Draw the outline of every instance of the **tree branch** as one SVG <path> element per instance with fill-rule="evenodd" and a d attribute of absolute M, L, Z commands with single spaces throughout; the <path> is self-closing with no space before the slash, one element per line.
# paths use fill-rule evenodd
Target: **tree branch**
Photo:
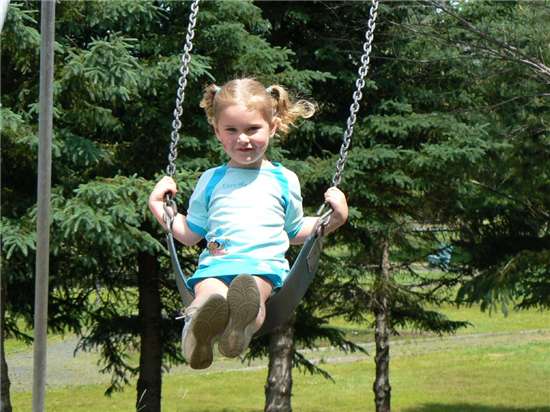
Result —
<path fill-rule="evenodd" d="M 437 0 L 425 0 L 434 6 L 462 23 L 465 29 L 477 35 L 477 36 L 498 47 L 498 51 L 494 49 L 488 48 L 489 50 L 502 56 L 503 55 L 499 51 L 503 51 L 506 57 L 510 58 L 525 65 L 534 70 L 540 75 L 542 75 L 545 80 L 550 83 L 550 68 L 533 58 L 527 55 L 517 48 L 502 40 L 500 40 L 483 31 L 458 14 L 448 8 L 439 1 Z"/>

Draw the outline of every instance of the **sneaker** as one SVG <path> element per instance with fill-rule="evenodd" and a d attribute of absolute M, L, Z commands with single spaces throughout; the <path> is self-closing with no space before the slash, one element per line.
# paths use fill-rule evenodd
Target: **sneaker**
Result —
<path fill-rule="evenodd" d="M 186 310 L 185 319 L 185 325 L 182 332 L 182 348 L 185 359 L 193 369 L 203 369 L 209 367 L 213 360 L 213 349 L 214 339 L 218 337 L 224 330 L 227 324 L 229 311 L 227 302 L 225 298 L 217 293 L 208 298 L 204 304 L 198 308 L 191 307 Z"/>
<path fill-rule="evenodd" d="M 256 330 L 255 325 L 255 321 L 260 308 L 260 293 L 255 280 L 251 275 L 238 275 L 232 282 L 228 290 L 227 299 L 229 310 L 229 320 L 219 342 L 219 350 L 221 354 L 227 357 L 235 357 L 241 354 L 248 346 L 252 337 Z"/>

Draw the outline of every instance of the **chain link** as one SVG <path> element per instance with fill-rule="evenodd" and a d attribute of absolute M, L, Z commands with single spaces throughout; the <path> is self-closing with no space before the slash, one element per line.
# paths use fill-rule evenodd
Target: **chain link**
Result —
<path fill-rule="evenodd" d="M 174 118 L 172 123 L 171 142 L 170 142 L 168 159 L 169 163 L 166 169 L 167 176 L 174 177 L 176 170 L 175 162 L 177 158 L 177 146 L 180 138 L 179 131 L 182 125 L 180 118 L 183 112 L 183 104 L 185 96 L 185 90 L 187 83 L 187 78 L 189 71 L 189 66 L 191 59 L 190 53 L 193 47 L 194 30 L 198 12 L 198 5 L 200 0 L 194 0 L 191 6 L 191 11 L 189 16 L 189 20 L 186 37 L 186 42 L 184 47 L 184 51 L 181 57 L 181 63 L 179 71 L 180 75 L 178 82 L 179 87 L 177 91 L 176 104 L 173 114 Z"/>
<path fill-rule="evenodd" d="M 356 122 L 356 115 L 360 107 L 359 103 L 362 98 L 362 90 L 365 85 L 365 78 L 369 70 L 370 56 L 374 36 L 374 32 L 377 15 L 379 0 L 372 0 L 372 4 L 370 11 L 369 19 L 367 24 L 368 28 L 365 36 L 366 39 L 363 45 L 363 54 L 361 58 L 362 65 L 358 71 L 359 77 L 356 81 L 356 89 L 353 95 L 353 102 L 350 107 L 350 114 L 347 120 L 347 128 L 344 133 L 342 145 L 339 152 L 340 156 L 336 164 L 336 171 L 332 180 L 332 185 L 337 186 L 340 184 L 345 164 L 347 160 L 353 129 Z"/>
<path fill-rule="evenodd" d="M 178 80 L 178 87 L 176 99 L 176 104 L 173 113 L 172 129 L 168 157 L 168 164 L 166 168 L 166 174 L 173 178 L 176 172 L 177 146 L 180 138 L 179 131 L 182 125 L 181 118 L 183 111 L 183 104 L 185 96 L 185 91 L 191 58 L 191 51 L 193 47 L 193 40 L 195 33 L 194 31 L 197 19 L 199 0 L 194 0 L 191 6 L 185 44 L 183 53 L 181 57 L 181 64 L 179 70 L 180 76 Z M 176 204 L 168 193 L 165 197 L 164 211 L 165 209 L 164 218 L 165 222 L 169 231 L 172 231 L 172 227 L 174 219 L 177 214 L 177 209 Z"/>

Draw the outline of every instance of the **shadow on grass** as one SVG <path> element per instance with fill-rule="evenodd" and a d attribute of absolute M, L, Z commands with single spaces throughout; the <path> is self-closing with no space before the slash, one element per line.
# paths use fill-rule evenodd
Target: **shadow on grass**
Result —
<path fill-rule="evenodd" d="M 417 407 L 403 409 L 403 412 L 550 412 L 550 406 L 528 407 L 519 407 L 491 406 L 464 403 L 454 404 L 432 403 L 427 403 Z"/>

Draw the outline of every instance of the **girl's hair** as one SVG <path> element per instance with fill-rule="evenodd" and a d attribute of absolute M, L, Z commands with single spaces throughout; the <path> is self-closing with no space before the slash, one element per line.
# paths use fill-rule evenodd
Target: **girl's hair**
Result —
<path fill-rule="evenodd" d="M 208 122 L 215 127 L 220 111 L 233 104 L 242 104 L 251 110 L 259 110 L 268 123 L 276 122 L 279 131 L 284 134 L 288 133 L 289 127 L 293 125 L 298 118 L 310 118 L 316 110 L 314 104 L 306 100 L 293 101 L 286 90 L 281 85 L 274 85 L 266 87 L 256 80 L 251 78 L 243 78 L 230 81 L 220 87 L 214 84 L 206 86 L 200 106 L 206 111 Z"/>

